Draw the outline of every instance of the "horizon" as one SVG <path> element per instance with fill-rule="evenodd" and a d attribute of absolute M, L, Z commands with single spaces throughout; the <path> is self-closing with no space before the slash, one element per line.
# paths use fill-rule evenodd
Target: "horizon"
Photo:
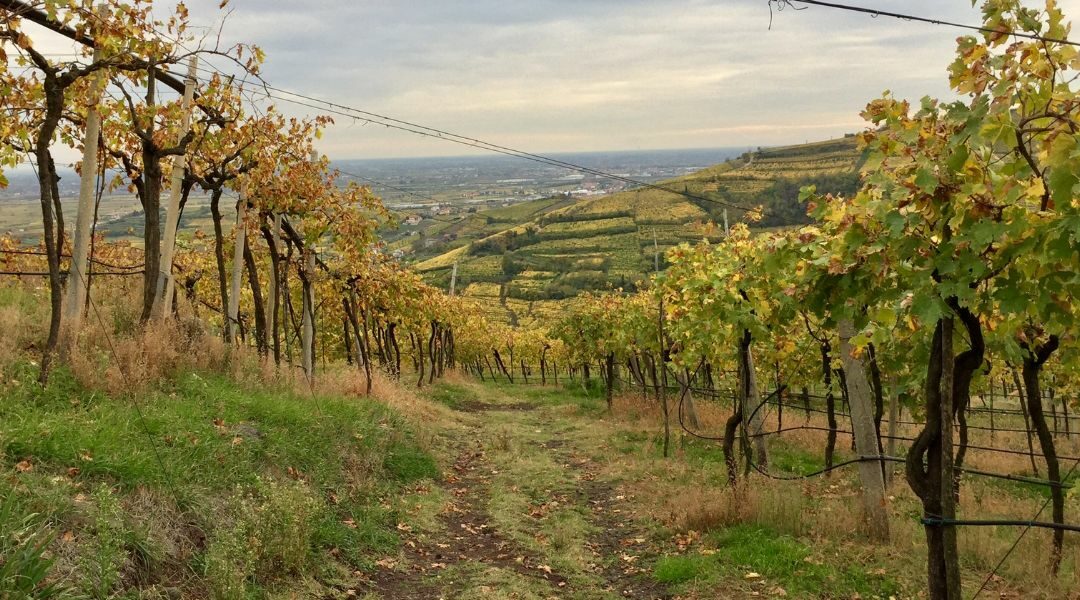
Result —
<path fill-rule="evenodd" d="M 826 138 L 805 140 L 801 142 L 782 143 L 765 145 L 759 144 L 688 147 L 616 149 L 590 150 L 522 151 L 541 156 L 596 155 L 612 154 L 659 153 L 733 151 L 755 151 L 761 149 L 770 149 L 819 143 L 842 139 L 853 132 L 848 131 L 843 134 Z M 331 162 L 422 161 L 429 160 L 479 159 L 489 158 L 494 159 L 521 160 L 527 162 L 534 162 L 527 158 L 500 153 L 479 151 L 474 153 L 412 156 L 406 155 L 397 156 L 353 157 L 341 158 L 329 157 Z M 0 172 L 10 174 L 17 173 L 21 175 L 35 170 L 34 166 L 27 162 L 22 162 L 12 167 L 0 168 Z M 74 162 L 57 162 L 58 170 L 74 170 Z"/>

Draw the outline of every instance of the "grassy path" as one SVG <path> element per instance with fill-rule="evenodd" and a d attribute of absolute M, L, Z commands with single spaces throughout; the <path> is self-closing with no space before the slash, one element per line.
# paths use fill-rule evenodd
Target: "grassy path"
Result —
<path fill-rule="evenodd" d="M 456 421 L 445 426 L 440 436 L 447 467 L 437 490 L 422 490 L 426 500 L 414 519 L 423 526 L 399 525 L 404 541 L 400 555 L 379 560 L 379 570 L 359 592 L 370 598 L 404 599 L 437 598 L 540 598 L 630 598 L 646 600 L 671 596 L 651 578 L 644 565 L 651 564 L 649 536 L 635 514 L 631 498 L 619 493 L 616 483 L 605 478 L 586 444 L 589 440 L 575 407 L 543 402 L 522 402 L 521 390 L 465 383 L 438 386 L 432 396 L 455 409 Z"/>

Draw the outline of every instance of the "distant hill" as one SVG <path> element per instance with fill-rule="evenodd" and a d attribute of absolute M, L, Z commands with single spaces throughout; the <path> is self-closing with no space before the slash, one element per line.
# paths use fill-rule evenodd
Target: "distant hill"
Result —
<path fill-rule="evenodd" d="M 764 207 L 765 217 L 757 227 L 784 227 L 806 222 L 805 208 L 798 201 L 799 188 L 813 184 L 822 192 L 851 193 L 857 188 L 860 157 L 853 137 L 839 140 L 760 150 L 686 176 L 666 181 L 658 185 L 705 199 L 698 199 L 656 189 L 643 189 L 596 197 L 544 199 L 476 213 L 426 232 L 457 247 L 414 265 L 429 281 L 447 288 L 454 263 L 458 265 L 457 291 L 483 305 L 493 320 L 515 323 L 552 318 L 559 310 L 560 301 L 584 291 L 616 288 L 632 289 L 654 269 L 654 255 L 682 242 L 719 238 L 726 206 Z M 746 213 L 728 208 L 728 218 L 732 223 L 743 219 Z"/>

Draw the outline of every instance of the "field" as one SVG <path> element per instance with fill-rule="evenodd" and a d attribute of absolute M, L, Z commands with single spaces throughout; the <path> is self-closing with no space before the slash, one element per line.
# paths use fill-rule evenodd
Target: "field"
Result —
<path fill-rule="evenodd" d="M 112 241 L 128 241 L 141 246 L 143 238 L 143 215 L 141 205 L 136 197 L 125 194 L 104 195 L 100 204 L 97 231 Z M 38 200 L 6 199 L 0 201 L 0 233 L 6 233 L 27 243 L 39 243 L 42 234 L 41 207 Z M 192 195 L 185 208 L 181 228 L 185 232 L 203 231 L 208 233 L 213 228 L 208 196 Z M 64 197 L 61 201 L 68 231 L 72 230 L 77 214 L 77 197 Z M 235 218 L 235 199 L 223 198 L 221 208 L 225 227 L 230 228 Z M 163 201 L 167 200 L 167 190 L 163 195 Z M 164 209 L 161 214 L 164 223 Z"/>
<path fill-rule="evenodd" d="M 845 193 L 854 190 L 860 158 L 851 137 L 832 141 L 760 150 L 689 175 L 660 183 L 663 187 L 699 197 L 689 198 L 680 194 L 649 188 L 590 198 L 538 200 L 472 214 L 451 224 L 439 223 L 427 232 L 428 237 L 453 234 L 454 240 L 443 243 L 445 253 L 416 262 L 414 266 L 436 285 L 448 287 L 452 267 L 457 262 L 459 288 L 475 282 L 503 283 L 502 297 L 530 302 L 561 300 L 585 291 L 618 288 L 631 290 L 654 269 L 656 257 L 674 245 L 719 239 L 725 217 L 732 223 L 745 219 L 745 211 L 730 209 L 727 205 L 764 208 L 764 219 L 755 226 L 769 228 L 805 222 L 805 209 L 796 201 L 801 185 L 815 184 L 823 192 Z M 500 316 L 499 321 L 510 322 L 533 319 L 531 310 Z"/>

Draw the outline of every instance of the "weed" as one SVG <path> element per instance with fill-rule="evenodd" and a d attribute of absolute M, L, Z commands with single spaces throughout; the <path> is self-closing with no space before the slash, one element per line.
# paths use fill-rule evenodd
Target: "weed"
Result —
<path fill-rule="evenodd" d="M 91 540 L 83 549 L 80 561 L 81 583 L 85 592 L 93 598 L 102 599 L 110 597 L 120 580 L 121 571 L 128 559 L 126 544 L 127 532 L 121 507 L 118 499 L 106 485 L 98 485 L 90 497 L 93 505 Z"/>
<path fill-rule="evenodd" d="M 513 446 L 512 441 L 512 435 L 506 429 L 496 432 L 490 447 L 497 451 L 507 453 L 511 451 Z"/>
<path fill-rule="evenodd" d="M 247 594 L 251 582 L 260 583 L 304 572 L 312 552 L 317 514 L 326 509 L 303 484 L 265 480 L 259 487 L 257 494 L 245 495 L 234 510 L 234 524 L 217 535 L 208 548 L 204 561 L 208 583 L 217 597 L 227 600 L 243 598 Z"/>

